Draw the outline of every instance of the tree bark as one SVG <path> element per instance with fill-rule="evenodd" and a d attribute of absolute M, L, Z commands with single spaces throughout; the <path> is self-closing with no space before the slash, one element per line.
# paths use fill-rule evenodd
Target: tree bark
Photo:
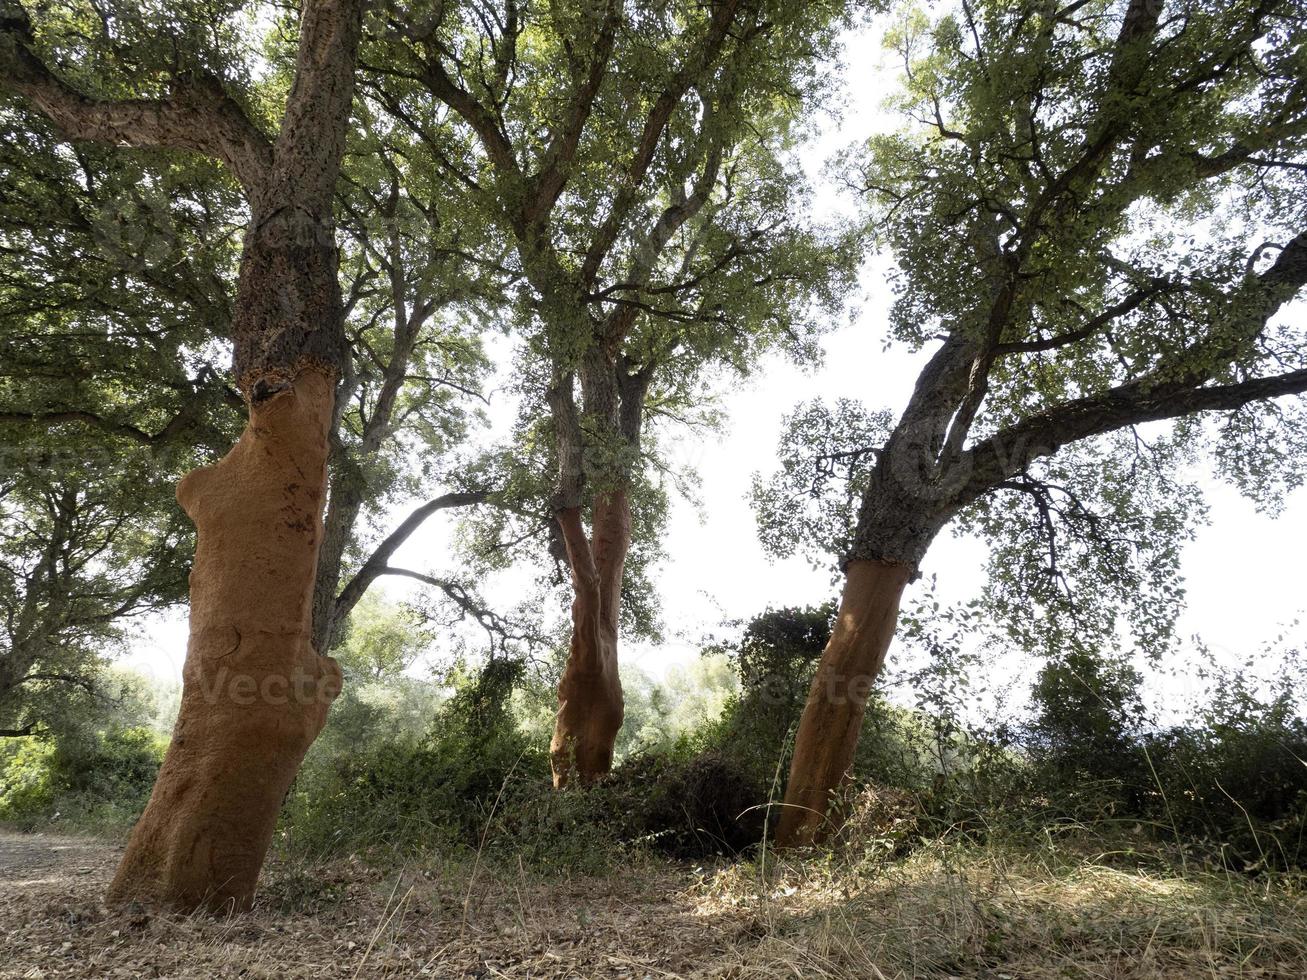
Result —
<path fill-rule="evenodd" d="M 554 786 L 561 789 L 574 780 L 584 784 L 593 782 L 609 772 L 624 713 L 623 694 L 619 676 L 617 651 L 623 566 L 631 538 L 631 515 L 627 492 L 620 490 L 598 496 L 595 502 L 592 540 L 586 540 L 579 507 L 565 508 L 557 514 L 572 572 L 573 593 L 572 618 L 573 627 L 569 656 L 558 690 L 560 704 L 551 749 Z"/>
<path fill-rule="evenodd" d="M 280 804 L 308 748 L 323 726 L 329 705 L 340 690 L 340 671 L 333 660 L 317 655 L 311 643 L 312 592 L 322 528 L 321 516 L 326 484 L 327 436 L 333 413 L 333 377 L 308 368 L 285 389 L 251 408 L 249 425 L 231 452 L 218 464 L 189 473 L 178 486 L 178 499 L 199 530 L 191 581 L 190 631 L 181 708 L 171 743 L 145 813 L 139 821 L 109 891 L 109 902 L 140 900 L 179 908 L 244 909 L 251 904 L 263 859 L 271 840 Z"/>
<path fill-rule="evenodd" d="M 363 502 L 364 495 L 361 480 L 351 462 L 347 460 L 335 470 L 324 526 L 324 533 L 317 570 L 313 606 L 313 640 L 316 649 L 326 654 L 330 653 L 338 638 L 338 628 L 344 617 L 337 609 L 339 588 L 344 555 L 354 531 Z"/>
<path fill-rule="evenodd" d="M 339 284 L 333 201 L 351 105 L 363 13 L 360 0 L 307 0 L 302 6 L 296 71 L 267 174 L 247 191 L 252 213 L 244 244 L 232 327 L 234 374 L 249 406 L 249 425 L 232 451 L 218 464 L 189 473 L 178 486 L 178 499 L 199 530 L 191 578 L 191 617 L 181 710 L 158 780 L 109 890 L 110 902 L 137 900 L 184 910 L 248 908 L 274 831 L 278 810 L 308 747 L 320 731 L 342 680 L 336 663 L 317 654 L 311 641 L 314 580 L 322 540 L 330 430 L 334 420 L 334 387 L 345 358 L 344 309 Z"/>
<path fill-rule="evenodd" d="M 333 200 L 346 140 L 364 5 L 362 0 L 303 0 L 294 77 L 276 138 L 271 144 L 215 77 L 187 82 L 167 100 L 100 101 L 77 91 L 48 69 L 37 54 L 32 24 L 21 7 L 0 18 L 0 86 L 24 96 L 73 139 L 198 150 L 223 160 L 242 183 L 250 209 L 231 328 L 234 374 L 249 407 L 249 424 L 238 443 L 219 464 L 189 473 L 178 486 L 178 499 L 199 530 L 191 579 L 191 617 L 181 710 L 158 780 L 110 888 L 109 901 L 139 900 L 181 909 L 248 907 L 274 829 L 278 807 L 341 684 L 335 661 L 317 655 L 311 642 L 313 589 L 322 533 L 329 432 L 334 420 L 334 384 L 345 361 L 344 309 L 338 283 Z"/>
<path fill-rule="evenodd" d="M 812 683 L 798 729 L 791 769 L 775 840 L 777 847 L 792 847 L 821 842 L 839 823 L 828 816 L 834 793 L 848 780 L 868 697 L 882 667 L 896 627 L 901 596 L 915 572 L 908 565 L 878 561 L 856 560 L 849 563 L 837 621 Z"/>

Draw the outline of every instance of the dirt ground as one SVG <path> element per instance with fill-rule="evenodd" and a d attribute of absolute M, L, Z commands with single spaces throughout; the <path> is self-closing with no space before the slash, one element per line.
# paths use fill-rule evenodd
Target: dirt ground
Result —
<path fill-rule="evenodd" d="M 606 877 L 540 877 L 522 869 L 429 863 L 385 872 L 354 859 L 308 865 L 271 861 L 255 911 L 227 918 L 151 914 L 142 909 L 107 910 L 101 904 L 119 849 L 93 840 L 0 832 L 0 978 L 342 978 L 363 977 L 512 978 L 802 978 L 806 980 L 1193 980 L 1303 980 L 1307 975 L 1307 893 L 1294 882 L 1107 862 L 1107 855 L 924 847 L 903 859 L 843 868 L 820 859 L 758 866 L 745 862 L 705 868 L 640 858 Z"/>
<path fill-rule="evenodd" d="M 691 872 L 542 882 L 479 876 L 470 887 L 465 867 L 456 880 L 428 870 L 382 874 L 348 862 L 314 868 L 311 874 L 274 864 L 267 873 L 267 885 L 255 912 L 227 918 L 151 915 L 142 910 L 109 910 L 100 903 L 119 854 L 115 847 L 82 839 L 0 832 L 0 978 L 216 977 L 287 978 L 408 976 L 423 977 L 651 977 L 703 975 L 699 967 L 750 927 L 749 915 L 702 914 L 685 888 L 696 880 Z"/>

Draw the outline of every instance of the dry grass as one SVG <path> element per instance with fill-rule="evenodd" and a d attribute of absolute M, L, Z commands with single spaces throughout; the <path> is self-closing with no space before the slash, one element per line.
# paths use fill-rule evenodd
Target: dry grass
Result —
<path fill-rule="evenodd" d="M 1162 978 L 1238 977 L 1299 979 L 1307 976 L 1307 896 L 1290 884 L 1192 872 L 1182 876 L 1107 865 L 1103 856 L 1074 858 L 1064 846 L 1043 855 L 999 849 L 973 850 L 951 845 L 925 848 L 903 861 L 863 869 L 822 867 L 814 862 L 782 864 L 763 890 L 756 881 L 741 882 L 742 868 L 720 873 L 719 880 L 703 883 L 704 909 L 752 895 L 766 935 L 750 947 L 739 946 L 714 966 L 712 975 L 726 977 L 809 977 Z"/>
<path fill-rule="evenodd" d="M 472 882 L 468 867 L 415 866 L 385 873 L 352 860 L 306 867 L 274 862 L 257 911 L 223 920 L 106 910 L 98 904 L 117 852 L 107 844 L 0 836 L 0 976 L 9 977 L 744 977 L 1193 978 L 1208 977 L 1307 978 L 1307 898 L 1287 884 L 1191 873 L 1183 877 L 1069 856 L 1065 845 L 1044 854 L 938 846 L 924 849 L 899 862 L 851 867 L 813 860 L 760 869 L 749 863 L 703 869 L 637 860 L 622 875 L 541 880 L 525 871 L 483 867 Z"/>

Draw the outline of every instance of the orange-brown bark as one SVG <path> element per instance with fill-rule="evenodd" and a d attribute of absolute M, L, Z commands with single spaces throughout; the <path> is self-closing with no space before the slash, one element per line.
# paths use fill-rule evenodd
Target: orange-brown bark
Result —
<path fill-rule="evenodd" d="M 574 779 L 584 783 L 592 782 L 610 771 L 616 738 L 624 716 L 623 694 L 618 672 L 617 652 L 622 574 L 631 536 L 630 502 L 623 491 L 600 496 L 595 502 L 593 538 L 587 542 L 579 508 L 566 508 L 557 514 L 571 567 L 574 596 L 572 610 L 573 627 L 569 657 L 558 689 L 560 705 L 550 749 L 555 787 L 562 788 Z"/>
<path fill-rule="evenodd" d="M 333 402 L 332 378 L 312 368 L 300 373 L 288 388 L 251 408 L 249 424 L 233 449 L 218 464 L 190 472 L 178 485 L 178 499 L 199 530 L 191 579 L 191 611 L 182 703 L 170 746 L 146 810 L 136 826 L 108 895 L 111 902 L 138 900 L 180 909 L 249 907 L 282 801 L 305 753 L 322 728 L 329 705 L 340 689 L 341 674 L 334 660 L 317 655 L 311 644 L 312 595 L 321 533 L 329 432 Z"/>
<path fill-rule="evenodd" d="M 883 664 L 896 627 L 901 596 L 913 573 L 909 566 L 857 559 L 849 564 L 838 618 L 813 680 L 797 734 L 789 779 L 775 839 L 777 847 L 794 847 L 821 841 L 835 828 L 839 819 L 828 814 L 834 792 L 848 780 L 868 697 Z"/>

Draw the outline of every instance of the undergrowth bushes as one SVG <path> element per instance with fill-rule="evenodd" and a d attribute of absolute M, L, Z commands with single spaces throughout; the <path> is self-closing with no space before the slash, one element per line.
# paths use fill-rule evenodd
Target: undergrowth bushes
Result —
<path fill-rule="evenodd" d="M 145 807 L 167 743 L 154 731 L 143 727 L 109 729 L 78 738 L 68 738 L 57 741 L 31 737 L 6 748 L 0 758 L 0 819 L 28 830 L 58 822 L 87 830 L 114 832 L 130 825 Z"/>
<path fill-rule="evenodd" d="M 718 717 L 659 737 L 628 755 L 596 786 L 553 792 L 546 743 L 537 716 L 552 700 L 548 684 L 528 677 L 522 664 L 497 660 L 481 671 L 463 671 L 444 686 L 398 677 L 349 685 L 287 797 L 277 841 L 282 854 L 302 860 L 358 853 L 380 862 L 471 854 L 544 870 L 599 872 L 623 866 L 638 852 L 684 859 L 751 854 L 777 816 L 797 722 L 818 657 L 829 636 L 832 608 L 770 610 L 712 652 L 727 655 L 737 677 Z M 945 709 L 911 711 L 876 695 L 869 705 L 851 783 L 840 805 L 848 820 L 832 846 L 849 859 L 882 861 L 934 840 L 1039 842 L 1070 832 L 1103 838 L 1103 849 L 1124 860 L 1159 847 L 1245 874 L 1307 867 L 1307 725 L 1302 716 L 1302 669 L 1292 660 L 1268 692 L 1234 671 L 1216 677 L 1209 700 L 1185 724 L 1149 725 L 1141 703 L 1141 676 L 1122 659 L 1080 650 L 1046 662 L 1032 686 L 1032 712 L 1024 723 L 977 725 Z M 125 829 L 144 805 L 162 754 L 162 738 L 147 729 L 110 726 L 72 739 L 13 739 L 0 746 L 0 820 L 31 828 L 58 824 Z"/>
<path fill-rule="evenodd" d="M 1302 716 L 1306 691 L 1298 658 L 1291 653 L 1271 690 L 1264 694 L 1240 671 L 1214 671 L 1210 695 L 1193 717 L 1182 724 L 1148 726 L 1140 702 L 1141 677 L 1119 658 L 1081 651 L 1047 662 L 1033 687 L 1033 719 L 1000 734 L 972 732 L 976 764 L 941 778 L 923 803 L 932 832 L 1028 832 L 1042 836 L 1059 825 L 1144 831 L 1194 857 L 1238 872 L 1307 868 L 1307 723 Z"/>

